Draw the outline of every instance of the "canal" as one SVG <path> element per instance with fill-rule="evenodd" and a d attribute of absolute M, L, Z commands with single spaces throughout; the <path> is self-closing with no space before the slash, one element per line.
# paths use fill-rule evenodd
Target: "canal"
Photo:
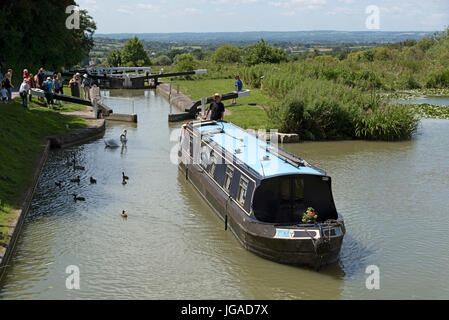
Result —
<path fill-rule="evenodd" d="M 275 263 L 258 257 L 244 249 L 229 230 L 225 232 L 223 223 L 170 161 L 170 153 L 176 142 L 170 140 L 171 134 L 179 128 L 179 124 L 168 124 L 167 117 L 170 107 L 166 101 L 152 92 L 134 91 L 111 91 L 105 102 L 118 113 L 131 113 L 133 106 L 139 118 L 138 124 L 108 122 L 105 138 L 117 138 L 125 128 L 129 131 L 127 149 L 105 149 L 103 140 L 51 152 L 12 259 L 0 287 L 0 298 L 7 299 L 399 299 L 449 299 L 448 253 L 449 233 L 449 120 L 423 120 L 417 134 L 412 141 L 394 143 L 357 141 L 322 142 L 285 145 L 286 149 L 325 169 L 332 178 L 336 205 L 345 218 L 347 229 L 339 264 L 327 267 L 319 272 Z M 80 269 L 80 290 L 67 290 L 66 285 L 66 268 L 73 265 Z M 367 278 L 366 267 L 376 265 L 380 271 L 380 290 L 367 290 L 365 283 Z M 64 164 L 74 153 L 79 165 L 86 166 L 86 171 L 75 173 Z M 121 185 L 123 171 L 131 178 L 126 186 Z M 86 198 L 86 202 L 73 202 L 73 193 Z M 80 185 L 67 182 L 78 175 L 82 176 Z M 125 209 L 130 217 L 125 221 L 119 215 Z M 98 180 L 96 186 L 88 183 L 91 176 Z M 62 188 L 54 186 L 57 180 L 64 180 Z"/>

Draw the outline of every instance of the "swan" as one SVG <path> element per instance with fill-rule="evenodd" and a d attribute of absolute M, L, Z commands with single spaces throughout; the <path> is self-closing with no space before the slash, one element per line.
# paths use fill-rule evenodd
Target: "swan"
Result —
<path fill-rule="evenodd" d="M 72 194 L 74 198 L 74 201 L 85 201 L 85 198 L 83 197 L 79 197 L 75 194 Z"/>
<path fill-rule="evenodd" d="M 127 130 L 124 130 L 119 139 L 120 139 L 120 144 L 117 140 L 113 139 L 104 140 L 107 149 L 108 148 L 118 148 L 120 145 L 125 146 L 127 141 L 128 141 L 126 137 L 127 133 Z"/>
<path fill-rule="evenodd" d="M 127 135 L 127 131 L 126 128 L 120 136 L 120 140 L 122 144 L 126 144 L 127 140 L 128 142 Z"/>

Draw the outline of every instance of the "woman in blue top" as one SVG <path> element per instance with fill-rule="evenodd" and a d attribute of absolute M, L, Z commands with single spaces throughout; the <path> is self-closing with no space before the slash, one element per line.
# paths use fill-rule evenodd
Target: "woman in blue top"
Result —
<path fill-rule="evenodd" d="M 43 82 L 42 87 L 43 91 L 44 89 L 46 100 L 47 98 L 47 105 L 54 104 L 53 97 L 53 87 L 54 85 L 52 81 L 51 77 L 47 77 L 47 80 Z"/>
<path fill-rule="evenodd" d="M 235 92 L 237 93 L 241 91 L 242 91 L 243 88 L 243 84 L 238 75 L 235 78 Z M 232 101 L 232 104 L 235 105 L 236 103 L 236 99 L 235 97 Z"/>

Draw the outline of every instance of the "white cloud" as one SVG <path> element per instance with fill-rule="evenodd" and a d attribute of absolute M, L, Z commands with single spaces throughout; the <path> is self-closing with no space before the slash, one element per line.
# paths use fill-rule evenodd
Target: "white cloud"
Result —
<path fill-rule="evenodd" d="M 134 14 L 134 11 L 131 10 L 132 8 L 128 6 L 120 6 L 116 11 L 120 13 L 129 14 Z"/>
<path fill-rule="evenodd" d="M 327 0 L 289 0 L 287 1 L 278 1 L 274 2 L 272 1 L 268 2 L 269 5 L 274 7 L 292 10 L 296 13 L 298 12 L 302 12 L 313 11 L 321 9 L 327 4 Z"/>

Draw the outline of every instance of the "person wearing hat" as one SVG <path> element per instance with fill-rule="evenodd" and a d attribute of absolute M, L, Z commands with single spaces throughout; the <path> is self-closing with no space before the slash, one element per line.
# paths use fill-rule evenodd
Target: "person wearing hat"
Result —
<path fill-rule="evenodd" d="M 218 93 L 215 93 L 213 97 L 214 101 L 212 102 L 207 110 L 205 117 L 202 119 L 206 120 L 209 115 L 209 113 L 211 113 L 210 120 L 217 121 L 222 121 L 224 116 L 225 109 L 224 105 L 221 101 L 222 96 Z"/>
<path fill-rule="evenodd" d="M 90 96 L 90 92 L 91 84 L 90 79 L 89 79 L 87 74 L 84 74 L 84 78 L 82 82 L 82 86 L 84 89 L 84 99 L 87 100 L 91 100 Z"/>
<path fill-rule="evenodd" d="M 19 90 L 19 94 L 22 99 L 23 106 L 26 108 L 28 107 L 28 100 L 27 98 L 28 92 L 30 89 L 30 87 L 28 83 L 28 77 L 24 77 L 21 85 Z"/>
<path fill-rule="evenodd" d="M 43 82 L 42 87 L 43 91 L 44 89 L 46 100 L 47 98 L 47 105 L 54 104 L 53 97 L 53 90 L 54 84 L 51 77 L 47 77 L 47 80 Z"/>
<path fill-rule="evenodd" d="M 71 95 L 75 97 L 80 97 L 80 88 L 79 73 L 78 73 L 73 76 L 73 78 L 69 81 L 69 85 L 68 86 L 71 90 Z"/>

